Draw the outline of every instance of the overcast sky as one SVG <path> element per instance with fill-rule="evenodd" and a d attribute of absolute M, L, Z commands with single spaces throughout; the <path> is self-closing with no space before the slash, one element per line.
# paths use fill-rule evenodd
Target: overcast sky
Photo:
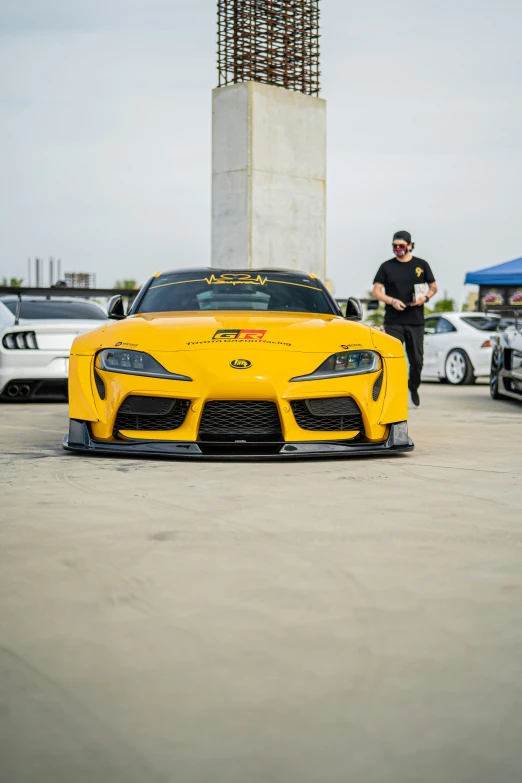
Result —
<path fill-rule="evenodd" d="M 65 270 L 96 272 L 98 285 L 111 285 L 119 278 L 135 278 L 141 283 L 156 269 L 210 263 L 211 89 L 216 86 L 216 0 L 0 0 L 0 275 L 27 276 L 27 257 L 60 257 Z M 400 228 L 413 232 L 417 253 L 431 262 L 440 287 L 460 298 L 465 272 L 522 256 L 522 50 L 519 33 L 522 26 L 521 0 L 432 0 L 377 0 L 364 3 L 347 0 L 322 0 L 322 96 L 328 100 L 328 273 L 339 296 L 365 294 L 381 261 L 390 256 L 391 233 Z"/>

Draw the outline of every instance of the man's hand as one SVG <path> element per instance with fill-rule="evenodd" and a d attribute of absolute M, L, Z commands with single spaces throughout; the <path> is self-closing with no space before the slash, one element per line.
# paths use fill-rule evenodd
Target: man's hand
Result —
<path fill-rule="evenodd" d="M 418 297 L 415 302 L 412 303 L 412 306 L 423 306 L 428 303 L 429 299 L 424 295 L 423 295 L 419 297 Z"/>
<path fill-rule="evenodd" d="M 398 311 L 402 311 L 406 309 L 406 305 L 402 301 L 397 299 L 393 299 L 391 303 L 394 309 Z"/>

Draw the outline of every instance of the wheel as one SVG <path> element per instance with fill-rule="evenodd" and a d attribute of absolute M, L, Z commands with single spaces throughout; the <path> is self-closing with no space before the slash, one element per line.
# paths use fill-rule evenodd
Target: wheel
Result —
<path fill-rule="evenodd" d="M 475 378 L 472 366 L 468 356 L 463 350 L 457 349 L 453 349 L 447 356 L 445 364 L 445 371 L 446 377 L 449 383 L 455 385 L 468 385 L 475 382 Z"/>
<path fill-rule="evenodd" d="M 508 399 L 507 397 L 499 392 L 499 373 L 502 366 L 502 359 L 498 348 L 494 348 L 492 355 L 490 377 L 490 394 L 493 399 L 497 400 Z"/>

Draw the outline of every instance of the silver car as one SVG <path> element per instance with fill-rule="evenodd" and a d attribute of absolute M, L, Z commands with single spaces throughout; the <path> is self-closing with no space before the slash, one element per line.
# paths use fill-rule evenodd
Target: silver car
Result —
<path fill-rule="evenodd" d="M 510 398 L 522 401 L 522 322 L 515 316 L 515 323 L 509 326 L 495 337 L 492 354 L 490 378 L 490 392 L 493 399 L 503 399 Z"/>

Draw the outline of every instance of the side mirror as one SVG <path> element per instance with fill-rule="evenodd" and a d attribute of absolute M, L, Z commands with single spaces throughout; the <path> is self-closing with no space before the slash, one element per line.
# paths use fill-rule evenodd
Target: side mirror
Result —
<path fill-rule="evenodd" d="M 109 300 L 108 309 L 108 315 L 109 319 L 120 320 L 125 318 L 124 306 L 122 296 L 120 295 L 115 295 Z"/>
<path fill-rule="evenodd" d="M 345 318 L 349 320 L 354 320 L 361 321 L 363 318 L 363 308 L 361 303 L 358 298 L 350 297 L 347 301 L 346 310 L 346 314 Z"/>

